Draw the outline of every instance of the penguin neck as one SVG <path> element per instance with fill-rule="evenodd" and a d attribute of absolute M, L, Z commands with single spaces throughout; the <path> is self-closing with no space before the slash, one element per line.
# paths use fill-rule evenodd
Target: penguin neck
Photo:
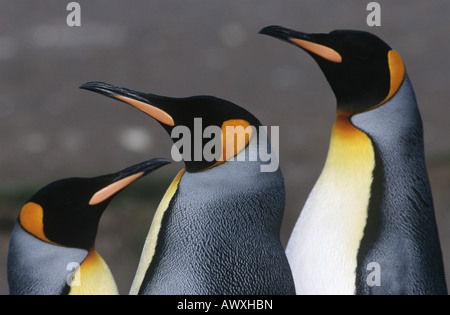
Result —
<path fill-rule="evenodd" d="M 357 169 L 359 165 L 355 165 L 354 163 L 364 163 L 372 158 L 373 158 L 373 150 L 368 150 L 367 145 L 372 143 L 367 135 L 352 124 L 350 120 L 351 114 L 347 112 L 338 112 L 335 122 L 332 129 L 330 144 L 326 164 L 324 170 L 331 166 L 335 170 L 336 166 Z"/>
<path fill-rule="evenodd" d="M 69 295 L 118 295 L 118 290 L 115 281 L 107 264 L 94 248 L 92 248 L 87 256 L 78 268 L 74 274 L 72 285 L 69 292 Z"/>
<path fill-rule="evenodd" d="M 298 294 L 320 294 L 325 292 L 329 294 L 353 294 L 355 290 L 355 270 L 357 266 L 357 255 L 360 242 L 363 236 L 364 230 L 366 224 L 373 170 L 375 165 L 374 150 L 370 138 L 350 122 L 350 114 L 343 112 L 338 112 L 332 131 L 331 139 L 328 154 L 324 168 L 303 209 L 288 244 L 287 251 L 288 259 L 290 260 Z"/>
<path fill-rule="evenodd" d="M 372 110 L 351 116 L 351 122 L 358 128 L 362 130 L 370 136 L 379 148 L 383 148 L 387 150 L 392 150 L 392 153 L 403 152 L 395 149 L 400 146 L 405 149 L 412 148 L 414 157 L 420 156 L 423 160 L 423 130 L 421 117 L 417 105 L 413 89 L 407 74 L 406 75 L 397 93 L 384 104 Z M 404 153 L 399 156 L 406 156 Z"/>
<path fill-rule="evenodd" d="M 343 232 L 351 236 L 347 239 L 351 244 L 352 258 L 362 237 L 365 223 L 370 196 L 370 190 L 372 182 L 372 176 L 375 165 L 375 155 L 372 142 L 368 135 L 353 125 L 350 120 L 351 115 L 345 112 L 341 112 L 337 114 L 336 120 L 333 126 L 328 155 L 324 168 L 316 186 L 320 193 L 328 194 L 328 190 L 330 189 L 332 199 L 336 201 L 332 216 L 338 216 L 351 223 L 353 233 Z M 326 194 L 322 197 L 326 198 Z"/>
<path fill-rule="evenodd" d="M 339 191 L 348 190 L 351 196 L 351 190 L 360 183 L 366 185 L 371 183 L 371 174 L 375 166 L 375 160 L 372 142 L 368 135 L 353 125 L 350 119 L 352 114 L 345 112 L 338 112 L 335 122 L 332 129 L 330 144 L 326 162 L 320 178 L 325 177 L 331 183 L 339 187 Z"/>

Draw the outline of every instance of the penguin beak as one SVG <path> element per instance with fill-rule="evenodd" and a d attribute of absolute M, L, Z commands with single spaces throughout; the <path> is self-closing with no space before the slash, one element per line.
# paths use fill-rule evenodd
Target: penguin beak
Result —
<path fill-rule="evenodd" d="M 309 34 L 296 31 L 279 26 L 269 26 L 262 29 L 259 33 L 277 38 L 281 40 L 286 41 L 299 47 L 312 54 L 334 63 L 342 63 L 342 56 L 335 50 L 324 43 L 321 43 L 321 40 L 317 37 L 324 34 Z"/>
<path fill-rule="evenodd" d="M 123 189 L 131 184 L 137 180 L 159 168 L 170 163 L 170 161 L 166 159 L 160 158 L 156 158 L 134 165 L 116 173 L 109 175 L 103 176 L 108 179 L 107 181 L 108 184 L 93 194 L 93 195 L 89 202 L 89 205 L 96 205 L 101 203 L 107 200 Z"/>
<path fill-rule="evenodd" d="M 88 90 L 99 93 L 112 98 L 126 103 L 134 107 L 152 117 L 161 123 L 165 125 L 173 127 L 175 124 L 172 116 L 162 109 L 150 104 L 146 99 L 144 93 L 139 92 L 124 88 L 114 86 L 106 83 L 100 82 L 88 82 L 79 87 L 82 89 Z"/>

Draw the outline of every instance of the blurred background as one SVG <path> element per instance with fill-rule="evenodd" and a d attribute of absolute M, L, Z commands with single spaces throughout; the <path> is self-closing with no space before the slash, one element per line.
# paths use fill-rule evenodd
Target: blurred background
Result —
<path fill-rule="evenodd" d="M 81 27 L 69 27 L 66 23 L 68 1 L 32 0 L 10 1 L 0 0 L 0 246 L 0 294 L 7 294 L 6 265 L 9 236 L 21 206 L 41 187 L 60 178 L 76 176 L 87 177 L 110 173 L 152 157 L 170 157 L 171 140 L 159 124 L 129 106 L 78 88 L 83 83 L 96 80 L 158 94 L 181 97 L 204 94 L 225 98 L 248 109 L 267 126 L 280 126 L 280 158 L 287 189 L 287 202 L 281 237 L 285 244 L 303 205 L 324 164 L 335 110 L 335 99 L 322 73 L 311 57 L 296 47 L 257 33 L 262 27 L 276 24 L 307 32 L 329 32 L 336 29 L 357 29 L 371 31 L 382 38 L 402 55 L 415 90 L 424 122 L 427 160 L 449 284 L 450 280 L 450 88 L 450 47 L 448 33 L 450 26 L 450 2 L 446 0 L 415 0 L 381 1 L 381 27 L 369 27 L 366 23 L 368 1 L 281 0 L 143 0 L 121 1 L 113 0 L 77 1 L 81 6 Z M 96 247 L 112 269 L 122 294 L 128 293 L 154 211 L 172 179 L 183 165 L 175 163 L 159 170 L 131 186 L 114 200 L 102 219 Z"/>

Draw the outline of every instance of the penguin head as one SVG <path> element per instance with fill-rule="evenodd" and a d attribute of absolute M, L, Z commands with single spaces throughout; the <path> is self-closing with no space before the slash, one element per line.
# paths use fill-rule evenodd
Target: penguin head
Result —
<path fill-rule="evenodd" d="M 62 246 L 89 249 L 93 248 L 101 215 L 113 198 L 123 189 L 154 170 L 170 162 L 165 159 L 154 159 L 129 167 L 117 173 L 91 178 L 67 178 L 52 183 L 43 188 L 30 198 L 21 211 L 19 217 L 19 222 L 24 229 L 36 237 L 46 242 Z"/>
<path fill-rule="evenodd" d="M 195 172 L 204 171 L 223 163 L 243 150 L 249 143 L 251 137 L 256 135 L 251 132 L 257 128 L 250 128 L 260 126 L 259 120 L 242 107 L 225 100 L 211 96 L 196 96 L 184 98 L 174 98 L 135 91 L 100 82 L 88 82 L 79 88 L 96 92 L 126 103 L 136 108 L 157 120 L 169 134 L 175 143 L 180 139 L 181 134 L 190 133 L 190 152 L 182 154 L 187 172 Z M 214 130 L 220 132 L 221 144 L 217 146 L 222 150 L 212 158 L 206 157 L 203 153 L 205 148 L 215 135 Z M 244 131 L 245 141 L 235 141 L 235 135 L 238 139 Z M 233 128 L 233 133 L 227 133 L 228 127 Z"/>
<path fill-rule="evenodd" d="M 386 43 L 376 36 L 368 32 L 349 30 L 338 30 L 325 34 L 314 34 L 304 33 L 277 26 L 270 26 L 262 29 L 260 33 L 286 41 L 303 49 L 314 58 L 325 75 L 336 97 L 338 110 L 353 113 L 360 113 L 374 108 L 388 101 L 398 90 L 405 75 L 405 68 L 402 60 L 398 53 L 390 48 Z"/>

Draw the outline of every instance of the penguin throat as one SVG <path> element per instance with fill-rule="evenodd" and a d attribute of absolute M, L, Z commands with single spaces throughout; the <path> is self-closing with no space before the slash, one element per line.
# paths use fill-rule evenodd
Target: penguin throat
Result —
<path fill-rule="evenodd" d="M 352 113 L 343 111 L 338 111 L 335 123 L 333 125 L 329 151 L 327 159 L 327 164 L 331 162 L 333 166 L 347 167 L 356 170 L 368 164 L 372 165 L 374 160 L 374 152 L 371 140 L 368 135 L 353 125 L 351 121 Z"/>
<path fill-rule="evenodd" d="M 351 177 L 358 176 L 370 179 L 374 166 L 374 152 L 371 140 L 368 135 L 353 125 L 350 120 L 351 114 L 347 112 L 338 112 L 335 122 L 332 129 L 332 134 L 326 164 L 324 170 L 330 170 L 342 172 L 342 183 L 347 182 L 344 175 L 350 175 Z M 357 183 L 356 178 L 352 179 Z M 346 184 L 350 186 L 350 181 Z"/>
<path fill-rule="evenodd" d="M 101 256 L 93 249 L 91 249 L 88 255 L 75 272 L 72 281 L 69 295 L 118 295 L 119 293 L 115 281 L 109 268 Z"/>
<path fill-rule="evenodd" d="M 357 257 L 367 220 L 375 160 L 374 150 L 370 138 L 351 123 L 349 114 L 340 112 L 333 127 L 328 156 L 323 170 L 303 209 L 302 214 L 290 241 L 289 250 L 289 258 L 293 266 L 298 265 L 297 270 L 293 270 L 300 293 L 313 294 L 320 292 L 353 294 L 355 290 L 355 271 L 357 267 Z M 304 253 L 301 257 L 296 256 L 295 252 Z"/>

